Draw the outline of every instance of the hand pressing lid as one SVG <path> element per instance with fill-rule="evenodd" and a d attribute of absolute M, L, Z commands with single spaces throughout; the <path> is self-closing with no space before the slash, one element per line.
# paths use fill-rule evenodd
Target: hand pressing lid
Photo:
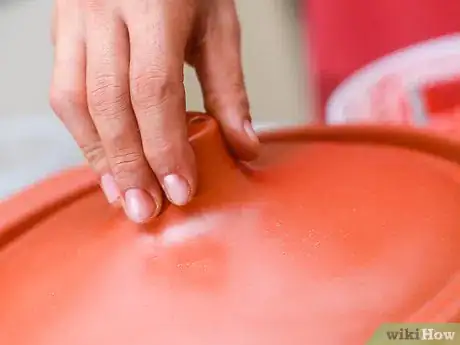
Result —
<path fill-rule="evenodd" d="M 261 135 L 262 154 L 256 162 L 244 165 L 235 161 L 227 151 L 214 119 L 202 114 L 190 114 L 190 140 L 196 153 L 199 182 L 197 197 L 186 207 L 167 205 L 160 217 L 146 225 L 136 225 L 127 220 L 121 210 L 111 208 L 106 202 L 94 175 L 85 167 L 63 173 L 38 184 L 0 204 L 0 345 L 78 345 L 99 344 L 122 345 L 216 345 L 279 344 L 352 345 L 365 343 L 382 323 L 411 321 L 430 322 L 460 321 L 460 150 L 458 142 L 409 128 L 383 127 L 313 127 L 272 132 Z"/>

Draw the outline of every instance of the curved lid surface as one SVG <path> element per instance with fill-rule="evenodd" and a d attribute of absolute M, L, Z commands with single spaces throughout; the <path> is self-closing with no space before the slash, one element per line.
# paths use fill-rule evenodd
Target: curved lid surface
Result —
<path fill-rule="evenodd" d="M 227 153 L 214 121 L 203 115 L 196 115 L 191 122 L 191 141 L 195 149 L 199 168 L 200 190 L 191 204 L 182 208 L 167 206 L 160 217 L 150 224 L 141 226 L 130 223 L 121 211 L 108 207 L 92 173 L 84 168 L 73 170 L 42 183 L 0 205 L 0 344 L 18 345 L 157 344 L 220 345 L 273 344 L 363 344 L 381 323 L 404 321 L 460 321 L 460 252 L 460 193 L 459 144 L 406 129 L 362 127 L 301 129 L 264 135 L 263 153 L 258 161 L 248 166 L 235 163 Z"/>

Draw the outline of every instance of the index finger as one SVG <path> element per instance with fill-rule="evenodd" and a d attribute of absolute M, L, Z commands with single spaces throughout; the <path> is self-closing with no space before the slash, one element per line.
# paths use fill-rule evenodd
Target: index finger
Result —
<path fill-rule="evenodd" d="M 156 175 L 170 201 L 175 204 L 182 205 L 187 204 L 195 192 L 196 184 L 196 176 L 194 154 L 188 140 L 186 120 L 185 95 L 183 80 L 184 54 L 192 24 L 193 14 L 193 8 L 184 9 L 177 7 L 190 1 L 158 1 L 155 6 L 155 11 L 145 12 L 131 10 L 127 6 L 125 19 L 128 28 L 131 44 L 130 79 L 131 100 L 141 134 L 142 142 L 146 158 Z"/>

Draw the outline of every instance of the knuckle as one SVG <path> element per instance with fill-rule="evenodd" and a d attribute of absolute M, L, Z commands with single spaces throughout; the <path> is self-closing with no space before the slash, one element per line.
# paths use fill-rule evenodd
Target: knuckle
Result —
<path fill-rule="evenodd" d="M 163 164 L 165 160 L 169 160 L 174 157 L 176 152 L 174 144 L 171 142 L 162 140 L 160 141 L 156 140 L 155 143 L 149 142 L 144 143 L 144 150 L 145 156 L 148 162 L 153 166 L 157 166 Z"/>
<path fill-rule="evenodd" d="M 88 11 L 95 12 L 102 12 L 103 10 L 107 5 L 107 0 L 84 0 L 80 2 L 83 8 L 87 9 Z"/>
<path fill-rule="evenodd" d="M 238 104 L 238 109 L 240 114 L 245 115 L 250 112 L 250 105 L 248 97 L 245 91 L 241 91 L 237 93 L 236 102 L 237 106 Z"/>
<path fill-rule="evenodd" d="M 55 113 L 60 116 L 64 113 L 73 109 L 82 109 L 86 104 L 85 93 L 79 90 L 64 89 L 54 86 L 50 90 L 49 100 L 51 107 Z"/>
<path fill-rule="evenodd" d="M 157 70 L 159 71 L 144 73 L 133 78 L 131 84 L 133 96 L 133 105 L 139 108 L 146 109 L 154 107 L 159 107 L 168 101 L 172 96 L 181 95 L 183 87 L 182 82 L 178 82 L 174 80 L 161 70 Z"/>
<path fill-rule="evenodd" d="M 100 126 L 99 130 L 102 136 L 102 139 L 106 147 L 110 147 L 110 151 L 116 152 L 115 156 L 123 155 L 123 152 L 136 151 L 136 145 L 133 140 L 135 140 L 140 136 L 140 133 L 132 133 L 129 128 L 122 123 L 118 125 L 104 126 Z M 138 137 L 135 139 L 133 137 L 133 136 Z"/>
<path fill-rule="evenodd" d="M 228 85 L 225 90 L 219 90 L 211 91 L 206 94 L 206 107 L 210 109 L 213 112 L 219 113 L 229 107 L 233 108 L 237 107 L 237 113 L 245 113 L 249 112 L 250 107 L 248 98 L 247 94 L 245 90 L 245 86 L 240 82 L 235 82 L 235 83 Z"/>
<path fill-rule="evenodd" d="M 130 183 L 135 175 L 143 171 L 144 165 L 143 153 L 130 150 L 118 150 L 117 152 L 110 156 L 111 167 L 114 177 L 117 181 Z"/>
<path fill-rule="evenodd" d="M 104 167 L 105 161 L 105 152 L 103 147 L 100 141 L 96 141 L 98 142 L 84 143 L 79 145 L 80 148 L 89 164 L 97 171 L 101 171 Z"/>
<path fill-rule="evenodd" d="M 121 85 L 117 81 L 116 77 L 108 75 L 100 75 L 95 78 L 95 86 L 90 91 L 88 95 L 89 105 L 94 116 L 102 116 L 106 118 L 118 118 L 120 115 L 128 110 L 130 105 L 130 101 L 129 92 Z"/>
<path fill-rule="evenodd" d="M 53 86 L 50 91 L 49 100 L 50 105 L 53 110 L 56 114 L 60 116 L 62 113 L 65 105 L 63 101 L 61 94 L 62 93 L 55 88 Z"/>

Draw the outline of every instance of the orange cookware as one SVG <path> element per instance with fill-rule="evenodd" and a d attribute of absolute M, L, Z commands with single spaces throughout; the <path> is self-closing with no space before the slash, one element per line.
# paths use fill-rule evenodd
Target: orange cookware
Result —
<path fill-rule="evenodd" d="M 214 119 L 201 114 L 191 114 L 190 119 L 190 139 L 196 153 L 199 172 L 199 192 L 190 205 L 180 208 L 170 205 L 151 224 L 139 226 L 128 221 L 121 210 L 111 208 L 106 202 L 93 174 L 86 168 L 72 170 L 45 181 L 0 204 L 0 344 L 17 345 L 282 345 L 350 345 L 363 344 L 383 322 L 428 322 L 460 321 L 460 143 L 450 139 L 408 128 L 360 127 L 301 128 L 263 134 L 262 156 L 249 166 L 235 162 L 227 152 Z"/>

